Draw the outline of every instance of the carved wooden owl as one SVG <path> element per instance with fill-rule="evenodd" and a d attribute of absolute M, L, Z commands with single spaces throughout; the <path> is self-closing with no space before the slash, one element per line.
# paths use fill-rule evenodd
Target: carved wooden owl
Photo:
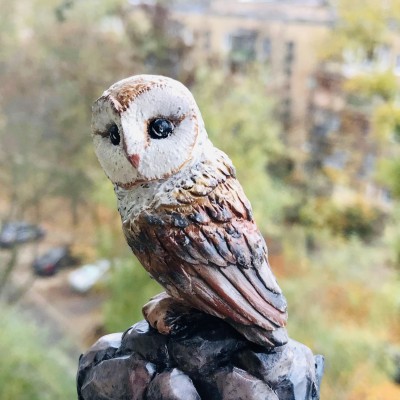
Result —
<path fill-rule="evenodd" d="M 251 206 L 235 176 L 235 170 L 229 158 L 209 141 L 200 112 L 193 97 L 187 88 L 175 80 L 161 76 L 139 75 L 115 83 L 94 103 L 92 127 L 96 154 L 107 176 L 113 182 L 127 242 L 144 267 L 166 290 L 168 294 L 192 307 L 225 320 L 252 342 L 269 347 L 285 344 L 288 338 L 285 326 L 287 320 L 286 301 L 269 267 L 266 244 L 253 219 Z"/>

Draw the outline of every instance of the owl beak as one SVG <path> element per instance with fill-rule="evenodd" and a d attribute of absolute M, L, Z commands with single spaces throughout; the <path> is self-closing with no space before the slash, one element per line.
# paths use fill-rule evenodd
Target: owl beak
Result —
<path fill-rule="evenodd" d="M 132 166 L 136 169 L 138 168 L 140 161 L 140 156 L 137 154 L 133 154 L 128 156 L 128 159 Z"/>

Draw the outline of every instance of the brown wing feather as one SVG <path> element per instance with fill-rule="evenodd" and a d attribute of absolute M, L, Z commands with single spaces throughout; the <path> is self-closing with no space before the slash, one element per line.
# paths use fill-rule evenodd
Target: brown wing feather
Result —
<path fill-rule="evenodd" d="M 176 207 L 166 206 L 150 212 L 142 213 L 132 225 L 125 224 L 124 229 L 129 244 L 139 259 L 152 276 L 164 286 L 170 294 L 181 298 L 194 307 L 237 324 L 271 332 L 285 326 L 287 318 L 286 301 L 268 265 L 266 245 L 252 218 L 250 205 L 232 171 L 225 166 L 218 171 L 217 178 L 205 178 L 179 190 L 177 196 L 182 204 Z"/>

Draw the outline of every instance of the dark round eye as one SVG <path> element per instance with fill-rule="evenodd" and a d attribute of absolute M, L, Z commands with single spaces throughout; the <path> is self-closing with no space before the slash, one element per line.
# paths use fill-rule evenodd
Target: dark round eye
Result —
<path fill-rule="evenodd" d="M 149 134 L 151 138 L 156 139 L 161 139 L 166 138 L 170 135 L 171 135 L 174 129 L 174 126 L 172 122 L 166 119 L 159 118 L 154 120 L 150 122 L 149 127 Z"/>
<path fill-rule="evenodd" d="M 116 124 L 114 124 L 110 126 L 108 130 L 110 140 L 113 145 L 118 145 L 120 142 L 120 136 L 118 128 Z"/>

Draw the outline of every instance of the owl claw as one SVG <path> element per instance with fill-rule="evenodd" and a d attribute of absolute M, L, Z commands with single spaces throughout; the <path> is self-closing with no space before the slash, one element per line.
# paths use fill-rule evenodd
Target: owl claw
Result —
<path fill-rule="evenodd" d="M 182 315 L 186 315 L 192 311 L 192 308 L 184 304 L 180 301 L 170 296 L 165 292 L 163 292 L 150 299 L 150 301 L 143 306 L 142 311 L 144 317 L 149 324 L 161 334 L 166 335 L 172 334 L 182 329 L 180 322 Z"/>

